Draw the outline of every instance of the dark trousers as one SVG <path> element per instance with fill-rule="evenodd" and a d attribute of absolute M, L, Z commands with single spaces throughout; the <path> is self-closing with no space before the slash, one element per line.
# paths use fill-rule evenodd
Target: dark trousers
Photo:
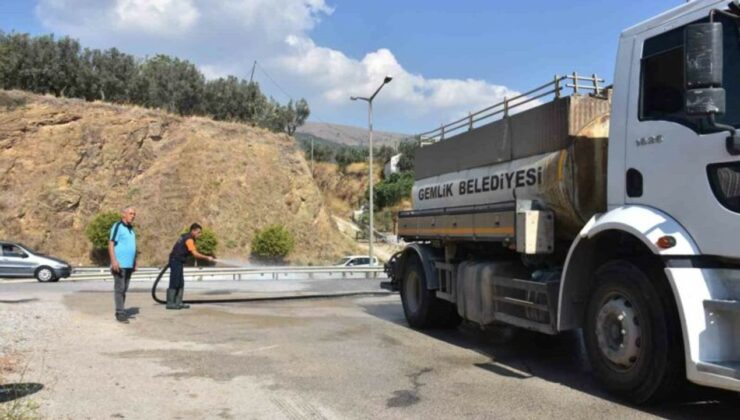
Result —
<path fill-rule="evenodd" d="M 116 314 L 123 314 L 127 289 L 128 289 L 130 283 L 130 279 L 134 269 L 126 268 L 121 268 L 119 272 L 112 272 L 114 279 L 114 298 Z"/>
<path fill-rule="evenodd" d="M 169 288 L 174 289 L 182 289 L 184 286 L 184 262 L 173 259 L 170 259 L 169 263 L 170 267 L 170 277 Z"/>

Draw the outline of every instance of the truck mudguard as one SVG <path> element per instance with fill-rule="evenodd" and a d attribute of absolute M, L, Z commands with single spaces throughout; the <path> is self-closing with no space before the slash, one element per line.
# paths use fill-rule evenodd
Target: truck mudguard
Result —
<path fill-rule="evenodd" d="M 607 231 L 616 231 L 628 234 L 639 240 L 656 255 L 665 256 L 695 256 L 700 254 L 700 250 L 688 232 L 675 220 L 668 215 L 654 208 L 638 205 L 625 205 L 593 217 L 583 228 L 571 246 L 564 267 L 559 296 L 557 330 L 562 331 L 580 327 L 582 310 L 587 296 L 591 274 L 590 266 L 587 262 L 594 257 L 595 248 L 590 240 Z M 663 236 L 671 236 L 676 244 L 668 249 L 660 249 L 656 243 Z"/>

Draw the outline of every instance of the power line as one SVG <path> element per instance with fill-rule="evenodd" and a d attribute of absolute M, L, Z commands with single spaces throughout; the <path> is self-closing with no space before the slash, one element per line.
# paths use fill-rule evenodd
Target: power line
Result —
<path fill-rule="evenodd" d="M 278 88 L 289 100 L 293 101 L 293 96 L 288 93 L 259 63 L 255 60 L 255 64 L 274 86 Z M 349 139 L 357 141 L 361 143 L 366 139 L 358 138 L 342 130 L 339 126 L 331 123 L 332 127 L 345 136 Z M 313 118 L 324 124 L 330 124 L 320 118 L 314 113 Z"/>
<path fill-rule="evenodd" d="M 256 66 L 257 66 L 264 75 L 277 87 L 288 99 L 293 100 L 292 96 L 286 92 L 287 91 L 281 87 L 270 75 L 259 63 L 255 61 Z"/>

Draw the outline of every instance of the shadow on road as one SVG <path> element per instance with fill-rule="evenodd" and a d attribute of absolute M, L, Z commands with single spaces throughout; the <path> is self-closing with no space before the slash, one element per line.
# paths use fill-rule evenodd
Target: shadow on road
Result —
<path fill-rule="evenodd" d="M 490 358 L 490 362 L 474 365 L 493 374 L 525 380 L 535 376 L 618 404 L 632 406 L 603 391 L 593 378 L 580 331 L 565 332 L 557 336 L 548 336 L 520 329 L 505 327 L 482 330 L 472 325 L 464 324 L 456 329 L 446 330 L 441 329 L 418 332 L 455 346 L 471 350 Z M 684 391 L 672 401 L 649 406 L 632 407 L 654 415 L 675 419 L 684 418 L 737 418 L 740 408 L 740 396 L 735 393 L 689 385 Z M 384 304 L 366 304 L 362 306 L 368 314 L 392 323 L 408 328 L 400 302 Z"/>
<path fill-rule="evenodd" d="M 132 319 L 135 319 L 136 315 L 138 315 L 140 312 L 140 308 L 138 307 L 132 307 L 124 310 L 126 316 Z"/>
<path fill-rule="evenodd" d="M 24 299 L 8 300 L 0 300 L 0 303 L 5 304 L 18 304 L 29 303 L 39 301 L 39 299 L 37 298 L 22 298 Z"/>
<path fill-rule="evenodd" d="M 35 393 L 43 389 L 44 385 L 37 383 L 14 383 L 10 384 L 0 385 L 0 403 L 4 403 L 12 401 Z"/>

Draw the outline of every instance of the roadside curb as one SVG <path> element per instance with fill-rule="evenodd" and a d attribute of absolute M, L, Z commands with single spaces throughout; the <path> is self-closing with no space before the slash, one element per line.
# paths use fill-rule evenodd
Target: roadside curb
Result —
<path fill-rule="evenodd" d="M 228 282 L 234 282 L 239 283 L 253 281 L 251 282 L 300 281 L 305 281 L 309 279 L 281 279 L 277 280 L 270 278 L 248 279 L 237 280 L 231 279 L 201 279 L 189 278 L 185 275 L 185 281 L 193 283 Z M 57 282 L 50 282 L 47 284 L 63 283 L 70 282 L 74 283 L 81 282 L 113 282 L 113 277 L 87 278 L 77 278 L 71 277 L 69 278 L 61 279 Z M 9 284 L 16 284 L 39 283 L 36 279 L 0 279 L 0 285 Z M 132 278 L 130 283 L 146 283 L 150 284 L 154 282 L 154 279 L 138 279 Z M 382 280 L 382 278 L 375 279 L 357 278 L 347 278 L 346 281 L 350 282 L 354 280 Z M 320 278 L 310 279 L 318 281 L 325 280 L 332 280 L 331 278 L 323 279 Z"/>

